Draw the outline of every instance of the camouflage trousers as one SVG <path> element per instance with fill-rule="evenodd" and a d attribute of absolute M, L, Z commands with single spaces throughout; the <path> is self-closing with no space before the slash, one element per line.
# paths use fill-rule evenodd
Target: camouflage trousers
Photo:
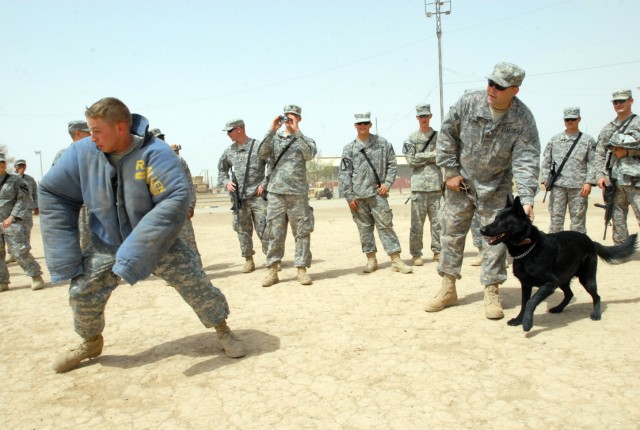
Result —
<path fill-rule="evenodd" d="M 288 224 L 290 224 L 292 232 L 295 238 L 295 252 L 294 267 L 310 267 L 312 258 L 310 247 L 310 234 L 314 229 L 314 220 L 313 209 L 309 206 L 308 195 L 287 195 L 270 193 L 267 208 L 267 224 L 263 238 L 268 244 L 266 264 L 271 265 L 279 262 L 283 259 Z"/>
<path fill-rule="evenodd" d="M 88 253 L 84 256 L 84 273 L 72 279 L 69 291 L 69 301 L 72 309 L 75 331 L 83 338 L 90 338 L 101 334 L 105 325 L 104 310 L 112 292 L 118 285 L 120 278 L 111 271 L 115 261 L 115 253 L 104 245 L 95 241 Z M 211 327 L 224 321 L 229 314 L 229 308 L 225 297 L 219 289 L 213 286 L 197 261 L 196 255 L 183 239 L 178 238 L 161 259 L 154 271 L 155 275 L 163 279 L 177 290 L 185 302 L 191 306 L 205 327 Z"/>
<path fill-rule="evenodd" d="M 241 257 L 249 257 L 255 254 L 253 243 L 253 232 L 255 231 L 262 244 L 262 251 L 266 256 L 268 248 L 268 241 L 264 238 L 265 226 L 267 214 L 267 202 L 260 196 L 253 196 L 242 200 L 242 208 L 233 212 L 233 229 L 237 233 L 240 245 Z"/>
<path fill-rule="evenodd" d="M 389 255 L 401 252 L 401 247 L 398 237 L 393 228 L 393 214 L 387 199 L 376 194 L 375 196 L 362 199 L 358 199 L 359 203 L 357 210 L 351 212 L 352 217 L 358 229 L 363 253 L 368 253 L 377 252 L 374 234 L 374 228 L 376 228 L 381 242 L 385 251 Z"/>
<path fill-rule="evenodd" d="M 614 243 L 619 244 L 625 241 L 629 236 L 629 232 L 627 226 L 627 217 L 629 210 L 629 206 L 631 206 L 635 215 L 637 221 L 640 226 L 640 188 L 632 186 L 622 186 L 618 185 L 614 195 L 612 219 L 613 231 L 613 239 Z"/>
<path fill-rule="evenodd" d="M 581 188 L 569 188 L 554 186 L 551 191 L 549 203 L 549 211 L 551 220 L 549 229 L 549 233 L 556 233 L 564 230 L 565 218 L 568 206 L 570 218 L 570 230 L 580 232 L 586 234 L 586 215 L 588 203 L 588 198 L 581 196 Z"/>
<path fill-rule="evenodd" d="M 6 229 L 2 228 L 0 235 L 2 242 L 0 254 L 0 283 L 8 284 L 10 276 L 5 260 L 5 246 L 8 253 L 11 254 L 27 276 L 31 277 L 43 274 L 40 266 L 30 252 L 31 246 L 27 243 L 26 234 L 26 230 L 21 222 L 15 222 Z"/>
<path fill-rule="evenodd" d="M 460 275 L 466 239 L 475 213 L 479 216 L 478 221 L 480 225 L 485 225 L 491 222 L 499 210 L 503 209 L 507 198 L 511 191 L 509 187 L 503 187 L 487 198 L 478 202 L 477 208 L 465 194 L 447 189 L 445 193 L 445 202 L 441 220 L 442 224 L 441 243 L 441 259 L 438 265 L 438 272 L 441 276 L 448 274 L 460 279 Z M 482 239 L 483 257 L 480 280 L 482 285 L 502 284 L 508 278 L 505 265 L 506 248 L 504 244 L 489 246 L 484 238 Z"/>
<path fill-rule="evenodd" d="M 442 193 L 438 191 L 433 192 L 411 192 L 411 223 L 409 241 L 410 254 L 414 257 L 422 257 L 424 226 L 427 216 L 428 216 L 430 224 L 431 244 L 431 250 L 434 254 L 440 252 L 440 202 L 442 198 Z"/>
<path fill-rule="evenodd" d="M 197 260 L 202 268 L 202 263 L 201 256 L 198 249 L 196 242 L 195 233 L 191 219 L 187 219 L 184 224 L 178 236 L 181 237 L 193 251 L 197 255 Z"/>
<path fill-rule="evenodd" d="M 482 236 L 479 231 L 482 225 L 480 225 L 479 216 L 476 211 L 473 217 L 470 228 L 472 236 L 473 246 L 477 248 L 483 248 L 483 240 Z"/>

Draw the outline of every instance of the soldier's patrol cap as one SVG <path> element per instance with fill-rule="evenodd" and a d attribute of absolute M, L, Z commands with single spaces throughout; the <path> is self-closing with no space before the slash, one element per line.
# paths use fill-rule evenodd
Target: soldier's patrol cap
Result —
<path fill-rule="evenodd" d="M 244 121 L 241 119 L 233 119 L 229 121 L 228 121 L 223 129 L 223 131 L 228 131 L 232 130 L 237 127 L 244 127 L 245 125 Z"/>
<path fill-rule="evenodd" d="M 288 105 L 284 106 L 283 112 L 284 114 L 291 113 L 301 116 L 301 107 L 291 104 L 292 105 Z"/>
<path fill-rule="evenodd" d="M 370 112 L 361 112 L 359 113 L 355 113 L 354 116 L 355 120 L 354 122 L 355 124 L 371 122 L 370 116 L 371 116 Z"/>
<path fill-rule="evenodd" d="M 86 121 L 70 121 L 68 124 L 68 132 L 71 133 L 75 131 L 81 131 L 90 132 L 90 129 Z"/>
<path fill-rule="evenodd" d="M 23 159 L 19 159 L 14 162 L 14 166 L 22 165 L 26 165 L 27 164 L 25 160 Z"/>
<path fill-rule="evenodd" d="M 164 141 L 165 135 L 159 128 L 155 128 L 148 131 L 154 136 Z"/>
<path fill-rule="evenodd" d="M 430 104 L 418 104 L 416 107 L 416 114 L 417 116 L 424 115 L 431 115 L 430 106 Z"/>
<path fill-rule="evenodd" d="M 615 91 L 614 91 L 612 95 L 612 101 L 617 100 L 628 100 L 626 99 L 632 98 L 632 91 L 629 89 L 623 89 Z"/>
<path fill-rule="evenodd" d="M 0 153 L 0 162 L 6 162 L 5 154 L 4 153 Z"/>
<path fill-rule="evenodd" d="M 504 87 L 519 87 L 523 82 L 525 75 L 525 71 L 516 65 L 511 63 L 501 62 L 496 64 L 492 73 L 487 78 Z"/>
<path fill-rule="evenodd" d="M 580 108 L 578 107 L 569 107 L 564 109 L 564 119 L 576 119 L 580 117 Z"/>

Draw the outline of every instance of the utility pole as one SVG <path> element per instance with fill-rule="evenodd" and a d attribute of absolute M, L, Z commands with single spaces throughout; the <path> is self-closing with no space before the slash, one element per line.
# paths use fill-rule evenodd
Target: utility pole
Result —
<path fill-rule="evenodd" d="M 43 166 L 42 161 L 41 150 L 36 150 L 34 151 L 39 157 L 40 163 L 41 179 L 42 181 L 43 175 Z"/>
<path fill-rule="evenodd" d="M 435 14 L 436 18 L 436 32 L 438 40 L 438 51 L 439 73 L 440 106 L 441 124 L 444 118 L 443 95 L 442 66 L 442 58 L 441 37 L 442 33 L 441 22 L 441 14 L 449 15 L 451 12 L 451 0 L 435 1 L 431 1 L 425 0 L 425 13 L 428 18 Z M 430 11 L 431 6 L 435 6 L 435 12 Z M 442 6 L 448 6 L 448 10 L 442 10 Z"/>

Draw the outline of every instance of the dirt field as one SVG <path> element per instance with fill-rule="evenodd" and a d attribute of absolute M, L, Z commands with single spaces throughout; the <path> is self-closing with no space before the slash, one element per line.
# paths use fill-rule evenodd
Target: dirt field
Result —
<path fill-rule="evenodd" d="M 204 329 L 192 311 L 165 282 L 153 277 L 134 286 L 123 284 L 114 292 L 108 306 L 103 355 L 66 374 L 56 374 L 49 368 L 52 357 L 80 340 L 73 331 L 66 284 L 31 292 L 30 281 L 15 264 L 11 264 L 11 290 L 0 294 L 2 336 L 0 340 L 0 421 L 5 429 L 127 428 L 132 429 L 388 429 L 633 429 L 640 428 L 639 384 L 640 257 L 622 266 L 609 266 L 601 262 L 598 277 L 604 317 L 598 322 L 590 321 L 591 299 L 578 283 L 574 284 L 575 299 L 561 315 L 548 314 L 547 309 L 561 300 L 558 292 L 538 307 L 531 333 L 505 324 L 519 311 L 520 283 L 511 275 L 500 291 L 507 318 L 498 322 L 485 319 L 478 268 L 468 265 L 475 252 L 469 236 L 462 279 L 458 283 L 460 305 L 432 315 L 423 311 L 424 301 L 438 290 L 441 281 L 431 261 L 408 276 L 391 272 L 388 257 L 379 252 L 380 270 L 368 276 L 360 273 L 364 263 L 355 226 L 343 199 L 312 201 L 316 215 L 316 230 L 312 235 L 313 267 L 309 270 L 315 284 L 304 287 L 297 284 L 292 264 L 293 242 L 289 234 L 280 284 L 262 289 L 264 255 L 255 257 L 260 269 L 248 275 L 240 273 L 242 265 L 228 203 L 202 199 L 193 221 L 207 274 L 226 295 L 232 310 L 229 324 L 250 349 L 250 354 L 239 361 L 225 357 L 212 331 Z M 391 196 L 396 226 L 408 262 L 409 205 L 403 205 L 406 194 Z M 602 239 L 602 210 L 590 207 L 587 227 L 592 238 Z M 33 234 L 34 255 L 45 266 L 37 218 Z M 550 220 L 545 205 L 536 205 L 536 224 L 545 231 Z"/>

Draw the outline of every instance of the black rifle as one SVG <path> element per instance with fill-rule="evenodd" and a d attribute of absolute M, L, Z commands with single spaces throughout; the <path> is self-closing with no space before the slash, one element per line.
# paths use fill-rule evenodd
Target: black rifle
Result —
<path fill-rule="evenodd" d="M 601 208 L 605 209 L 604 220 L 605 229 L 604 230 L 603 240 L 606 239 L 607 228 L 611 224 L 613 213 L 613 204 L 614 196 L 616 189 L 616 184 L 615 180 L 611 180 L 610 185 L 607 185 L 603 191 L 603 196 L 604 204 L 596 203 L 595 202 L 595 206 Z"/>
<path fill-rule="evenodd" d="M 557 162 L 553 161 L 548 175 L 546 181 L 546 188 L 545 193 L 543 199 L 543 204 L 545 201 L 548 193 L 553 187 L 557 178 L 556 167 L 556 163 Z"/>
<path fill-rule="evenodd" d="M 231 176 L 232 182 L 235 186 L 235 190 L 230 193 L 232 198 L 233 203 L 231 210 L 236 211 L 240 210 L 242 207 L 242 198 L 240 193 L 239 184 L 234 170 L 231 170 Z"/>

